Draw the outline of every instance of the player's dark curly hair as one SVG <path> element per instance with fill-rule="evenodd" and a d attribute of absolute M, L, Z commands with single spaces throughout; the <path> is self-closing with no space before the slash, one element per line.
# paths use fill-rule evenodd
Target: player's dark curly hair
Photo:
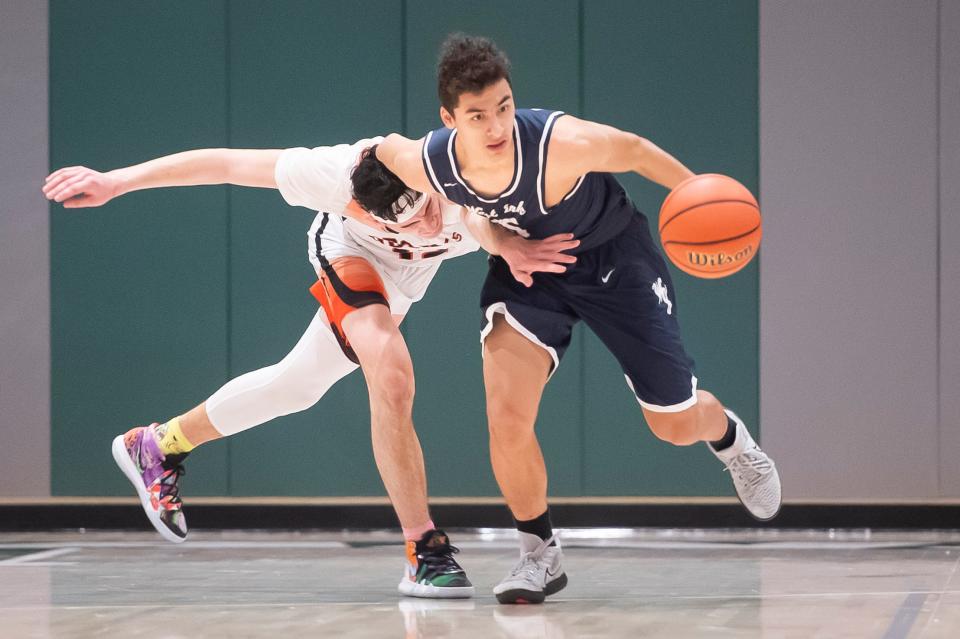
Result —
<path fill-rule="evenodd" d="M 352 195 L 360 206 L 382 220 L 389 221 L 396 221 L 396 213 L 393 208 L 394 203 L 406 197 L 405 206 L 411 206 L 419 193 L 409 188 L 376 157 L 377 144 L 362 153 L 360 161 L 351 173 Z"/>
<path fill-rule="evenodd" d="M 504 53 L 498 49 L 495 43 L 484 37 L 453 33 L 448 36 L 441 46 L 438 64 L 438 94 L 441 105 L 451 114 L 459 102 L 459 97 L 464 93 L 476 93 L 501 79 L 506 79 L 510 84 L 510 62 Z"/>

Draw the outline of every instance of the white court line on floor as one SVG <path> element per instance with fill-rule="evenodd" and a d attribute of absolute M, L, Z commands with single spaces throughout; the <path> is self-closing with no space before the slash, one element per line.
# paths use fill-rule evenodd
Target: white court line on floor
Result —
<path fill-rule="evenodd" d="M 736 594 L 697 595 L 651 595 L 644 598 L 662 600 L 749 600 L 819 598 L 875 597 L 922 595 L 960 594 L 960 591 L 942 590 L 921 591 L 913 590 L 898 590 L 894 591 L 858 592 L 821 592 L 799 593 L 761 594 L 748 593 Z M 644 597 L 631 595 L 630 597 L 589 598 L 579 597 L 574 598 L 578 602 L 595 601 L 599 602 L 623 599 L 635 599 Z M 564 600 L 563 595 L 555 595 L 552 601 L 559 601 Z"/>
<path fill-rule="evenodd" d="M 14 557 L 2 560 L 0 560 L 0 566 L 4 566 L 28 564 L 38 560 L 45 560 L 61 556 L 75 552 L 80 550 L 73 545 L 65 547 L 61 547 Z M 24 549 L 23 545 L 20 547 L 11 549 Z M 42 546 L 45 548 L 50 548 L 50 546 Z"/>
<path fill-rule="evenodd" d="M 748 542 L 726 541 L 685 541 L 681 540 L 659 541 L 654 540 L 634 541 L 623 539 L 592 539 L 580 538 L 570 540 L 561 534 L 560 539 L 564 548 L 619 549 L 650 549 L 661 550 L 680 549 L 684 550 L 697 549 L 731 549 L 747 551 L 790 550 L 866 550 L 928 548 L 955 548 L 955 543 L 931 542 L 856 542 L 834 541 L 776 541 L 764 542 L 752 541 Z M 502 544 L 493 544 L 488 541 L 454 540 L 456 546 L 462 549 L 475 549 L 495 547 Z"/>
<path fill-rule="evenodd" d="M 313 549 L 340 549 L 350 547 L 346 542 L 326 541 L 283 542 L 261 541 L 246 541 L 242 542 L 226 541 L 189 541 L 176 546 L 182 549 L 200 548 L 209 549 L 256 549 L 261 548 L 294 549 L 298 548 Z M 4 543 L 0 544 L 0 550 L 49 549 L 116 548 L 157 548 L 158 542 L 48 542 Z M 399 540 L 396 545 L 403 545 Z"/>

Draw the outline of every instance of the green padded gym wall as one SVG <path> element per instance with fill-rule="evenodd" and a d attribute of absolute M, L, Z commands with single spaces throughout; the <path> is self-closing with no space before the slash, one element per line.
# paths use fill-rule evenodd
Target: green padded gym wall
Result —
<path fill-rule="evenodd" d="M 577 1 L 488 2 L 481 7 L 464 1 L 332 3 L 201 2 L 170 7 L 116 2 L 73 3 L 55 0 L 51 4 L 51 167 L 79 164 L 106 169 L 189 148 L 224 146 L 260 148 L 335 144 L 397 129 L 415 137 L 439 125 L 434 75 L 437 47 L 449 30 L 483 33 L 495 39 L 511 56 L 517 105 L 556 108 L 638 132 L 668 149 L 698 172 L 723 172 L 757 188 L 757 2 Z M 314 276 L 306 258 L 306 235 L 313 213 L 288 207 L 275 191 L 208 187 L 133 193 L 101 209 L 69 212 L 52 206 L 53 493 L 126 496 L 130 490 L 109 459 L 109 439 L 133 424 L 165 419 L 201 401 L 230 377 L 277 361 L 292 347 L 316 309 L 306 290 Z M 578 327 L 572 345 L 547 390 L 538 424 L 554 495 L 732 495 L 717 463 L 702 446 L 679 450 L 651 436 L 617 365 L 593 335 Z M 404 327 L 417 375 L 416 425 L 425 452 L 431 495 L 461 496 L 498 495 L 488 462 L 476 301 L 485 269 L 484 256 L 476 254 L 445 263 L 424 301 L 414 307 Z M 199 449 L 190 459 L 186 495 L 383 495 L 369 446 L 369 413 L 362 377 L 357 373 L 337 384 L 317 407 Z M 708 283 L 673 271 L 683 329 L 703 387 L 714 391 L 753 425 L 758 415 L 757 264 L 732 278 Z M 624 181 L 640 208 L 654 220 L 663 191 L 629 175 Z"/>
<path fill-rule="evenodd" d="M 111 466 L 110 439 L 130 426 L 163 418 L 202 400 L 227 375 L 227 189 L 223 187 L 135 192 L 101 209 L 71 210 L 51 205 L 52 389 L 52 494 L 91 495 L 130 494 L 129 483 Z M 50 2 L 50 167 L 80 164 L 105 170 L 188 148 L 222 146 L 227 144 L 224 7 L 222 1 L 171 6 L 119 0 L 112 2 Z M 227 489 L 226 448 L 210 446 L 191 467 L 192 493 L 221 494 Z"/>

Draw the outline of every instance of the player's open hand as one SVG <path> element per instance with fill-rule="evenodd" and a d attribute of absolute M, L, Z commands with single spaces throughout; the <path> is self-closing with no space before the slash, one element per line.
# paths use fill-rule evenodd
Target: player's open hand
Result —
<path fill-rule="evenodd" d="M 505 261 L 515 279 L 526 287 L 532 286 L 533 282 L 532 275 L 537 272 L 558 273 L 566 272 L 567 265 L 577 262 L 577 257 L 564 252 L 578 246 L 580 242 L 571 233 L 562 233 L 539 240 L 530 240 L 514 235 L 501 239 L 499 247 L 499 254 Z"/>
<path fill-rule="evenodd" d="M 63 203 L 64 208 L 77 208 L 101 206 L 118 195 L 118 181 L 108 173 L 103 173 L 81 166 L 73 166 L 60 169 L 50 174 L 46 179 L 42 190 L 48 200 Z"/>

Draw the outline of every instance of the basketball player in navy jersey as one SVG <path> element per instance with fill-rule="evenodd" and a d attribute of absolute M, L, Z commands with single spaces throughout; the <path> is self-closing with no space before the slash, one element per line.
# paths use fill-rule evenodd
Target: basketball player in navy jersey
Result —
<path fill-rule="evenodd" d="M 443 44 L 437 73 L 443 127 L 416 141 L 392 134 L 378 147 L 377 156 L 412 189 L 437 193 L 477 214 L 467 219 L 492 221 L 525 238 L 540 238 L 571 231 L 581 243 L 572 252 L 578 260 L 560 275 L 511 270 L 503 260 L 494 256 L 481 294 L 483 355 L 492 465 L 497 481 L 516 521 L 521 543 L 521 559 L 494 591 L 500 603 L 540 602 L 566 585 L 560 546 L 552 530 L 546 498 L 547 474 L 534 427 L 542 391 L 569 344 L 573 326 L 582 319 L 615 355 L 654 435 L 677 446 L 705 442 L 730 471 L 739 498 L 754 518 L 767 521 L 778 513 L 781 501 L 780 479 L 772 461 L 757 445 L 741 420 L 698 384 L 680 336 L 674 292 L 668 269 L 649 232 L 646 218 L 637 210 L 613 174 L 632 171 L 671 190 L 693 173 L 676 159 L 643 137 L 556 111 L 514 108 L 508 58 L 485 38 L 454 34 Z"/>

